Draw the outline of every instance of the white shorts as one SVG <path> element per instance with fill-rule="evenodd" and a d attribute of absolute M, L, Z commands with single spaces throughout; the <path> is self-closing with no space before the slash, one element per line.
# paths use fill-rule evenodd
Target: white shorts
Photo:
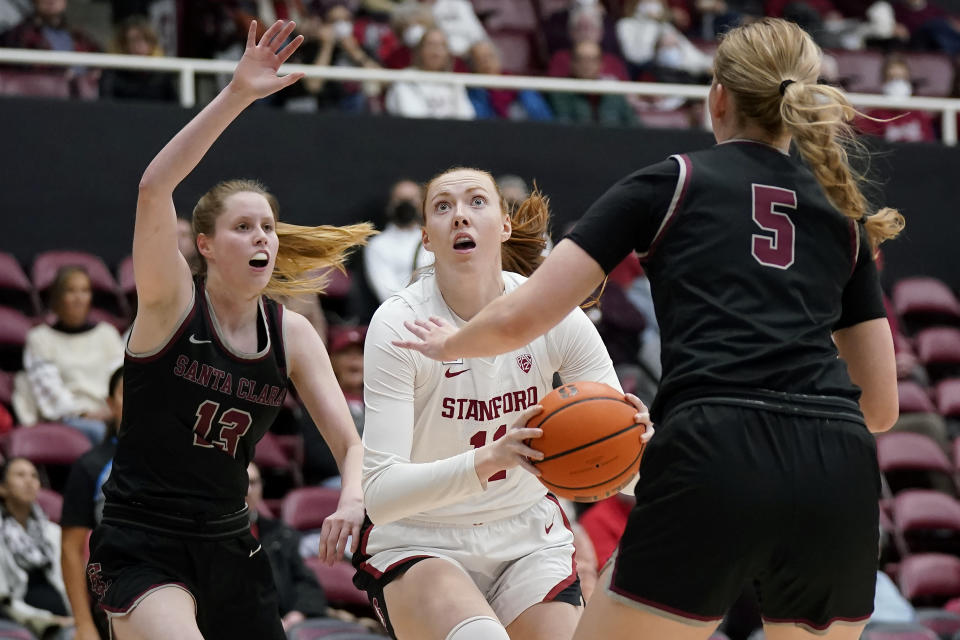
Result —
<path fill-rule="evenodd" d="M 515 516 L 477 525 L 441 525 L 394 523 L 383 525 L 367 525 L 361 535 L 360 547 L 353 559 L 358 570 L 355 583 L 366 590 L 378 615 L 389 631 L 382 593 L 385 586 L 420 560 L 427 558 L 439 558 L 449 561 L 467 574 L 478 587 L 503 625 L 507 626 L 529 607 L 540 602 L 558 600 L 582 605 L 577 579 L 572 532 L 567 519 L 555 497 L 547 495 L 537 503 Z"/>

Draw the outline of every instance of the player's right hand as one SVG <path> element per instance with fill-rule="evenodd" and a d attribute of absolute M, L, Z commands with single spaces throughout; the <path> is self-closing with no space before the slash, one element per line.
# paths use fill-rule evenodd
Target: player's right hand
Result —
<path fill-rule="evenodd" d="M 476 450 L 475 457 L 475 467 L 478 475 L 484 484 L 489 477 L 499 471 L 511 469 L 520 466 L 537 477 L 541 474 L 529 461 L 543 459 L 543 454 L 527 445 L 524 441 L 541 437 L 543 433 L 542 429 L 526 427 L 526 423 L 533 417 L 542 411 L 542 405 L 535 405 L 528 408 L 520 414 L 515 422 L 508 430 L 504 436 Z"/>

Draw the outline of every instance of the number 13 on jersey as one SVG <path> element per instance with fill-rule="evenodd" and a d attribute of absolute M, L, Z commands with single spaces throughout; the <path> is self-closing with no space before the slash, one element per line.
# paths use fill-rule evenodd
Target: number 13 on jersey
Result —
<path fill-rule="evenodd" d="M 755 223 L 762 229 L 773 235 L 752 234 L 751 239 L 751 254 L 762 265 L 786 270 L 794 263 L 795 251 L 795 227 L 788 214 L 777 208 L 797 209 L 796 191 L 766 185 L 752 184 L 752 216 Z"/>

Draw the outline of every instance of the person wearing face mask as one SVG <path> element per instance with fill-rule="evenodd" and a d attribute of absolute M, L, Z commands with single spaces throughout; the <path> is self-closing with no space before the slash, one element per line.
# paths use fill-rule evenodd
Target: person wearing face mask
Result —
<path fill-rule="evenodd" d="M 427 31 L 437 27 L 430 7 L 416 2 L 402 2 L 390 13 L 390 31 L 382 40 L 378 53 L 386 68 L 395 69 L 401 69 L 410 66 L 413 60 L 413 52 Z"/>
<path fill-rule="evenodd" d="M 415 269 L 432 261 L 422 250 L 420 229 L 422 192 L 420 186 L 412 180 L 403 179 L 393 185 L 386 211 L 387 223 L 382 232 L 370 240 L 363 253 L 366 278 L 379 304 L 398 291 L 408 285 Z"/>
<path fill-rule="evenodd" d="M 863 133 L 879 137 L 891 142 L 920 142 L 937 140 L 933 124 L 933 117 L 929 112 L 891 108 L 875 108 L 866 110 L 864 114 L 856 120 L 856 126 Z M 882 93 L 892 98 L 909 98 L 913 92 L 910 70 L 906 58 L 898 54 L 891 54 L 886 59 L 882 68 Z"/>

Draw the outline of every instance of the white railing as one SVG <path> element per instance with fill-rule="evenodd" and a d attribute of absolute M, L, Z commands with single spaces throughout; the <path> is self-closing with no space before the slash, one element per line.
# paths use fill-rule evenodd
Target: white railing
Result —
<path fill-rule="evenodd" d="M 426 72 L 417 70 L 395 70 L 287 64 L 280 69 L 283 74 L 301 70 L 309 77 L 345 81 L 371 81 L 387 83 L 401 81 L 427 81 L 471 87 L 530 89 L 546 92 L 564 92 L 633 95 L 657 97 L 675 96 L 705 101 L 708 91 L 708 86 L 601 80 L 595 81 L 561 78 Z M 179 75 L 180 98 L 182 106 L 190 108 L 196 105 L 195 78 L 197 74 L 231 74 L 237 64 L 233 61 L 30 50 L 0 48 L 0 64 L 11 63 L 33 65 L 134 69 L 171 72 Z M 942 142 L 951 146 L 958 144 L 957 115 L 960 110 L 960 99 L 920 97 L 895 98 L 879 95 L 849 93 L 848 97 L 855 106 L 938 112 L 942 118 Z"/>

